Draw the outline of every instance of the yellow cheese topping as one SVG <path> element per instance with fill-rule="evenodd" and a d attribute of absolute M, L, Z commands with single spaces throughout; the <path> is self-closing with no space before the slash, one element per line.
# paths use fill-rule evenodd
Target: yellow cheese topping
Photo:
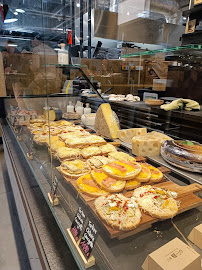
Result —
<path fill-rule="evenodd" d="M 124 176 L 130 173 L 135 172 L 138 170 L 129 165 L 121 162 L 119 161 L 114 161 L 113 163 L 123 166 L 128 170 L 126 172 L 122 172 L 122 171 L 116 168 L 112 167 L 109 165 L 105 165 L 102 167 L 106 169 L 105 170 L 110 172 L 116 175 L 123 176 Z"/>

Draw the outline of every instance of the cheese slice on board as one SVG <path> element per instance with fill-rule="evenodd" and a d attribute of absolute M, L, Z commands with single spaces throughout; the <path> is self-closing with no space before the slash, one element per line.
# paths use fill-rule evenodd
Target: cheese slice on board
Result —
<path fill-rule="evenodd" d="M 146 135 L 147 133 L 147 129 L 145 128 L 133 128 L 131 129 L 124 129 L 120 130 L 117 132 L 118 136 L 119 139 L 124 142 L 129 143 L 131 144 L 132 142 L 132 138 L 135 136 L 139 136 Z"/>
<path fill-rule="evenodd" d="M 95 130 L 103 136 L 108 138 L 117 139 L 118 137 L 118 136 L 117 132 L 119 131 L 119 127 L 118 122 L 111 108 L 110 104 L 106 103 L 102 103 L 104 104 L 101 104 L 97 111 L 95 121 Z"/>

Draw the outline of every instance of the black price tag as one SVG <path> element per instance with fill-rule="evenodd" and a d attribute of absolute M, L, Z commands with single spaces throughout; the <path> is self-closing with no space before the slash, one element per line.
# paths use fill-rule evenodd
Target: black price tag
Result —
<path fill-rule="evenodd" d="M 56 191 L 58 186 L 58 180 L 56 176 L 55 176 L 52 188 L 51 187 L 51 192 L 50 193 L 53 200 L 55 195 L 56 195 Z"/>
<path fill-rule="evenodd" d="M 84 212 L 81 207 L 79 207 L 72 223 L 71 228 L 71 232 L 76 241 L 78 241 L 80 236 L 81 236 L 82 230 L 83 232 L 84 224 L 85 222 L 87 217 L 86 216 Z"/>
<path fill-rule="evenodd" d="M 97 230 L 95 227 L 95 225 L 89 220 L 88 224 L 86 228 L 79 244 L 79 246 L 84 255 L 85 255 L 86 259 L 90 259 L 89 258 L 91 254 L 96 240 L 98 235 Z"/>

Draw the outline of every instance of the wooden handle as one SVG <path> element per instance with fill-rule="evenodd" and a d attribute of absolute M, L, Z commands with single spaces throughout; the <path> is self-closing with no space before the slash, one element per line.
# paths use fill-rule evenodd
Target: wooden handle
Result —
<path fill-rule="evenodd" d="M 163 166 L 156 168 L 158 169 L 164 174 L 170 174 L 171 172 L 171 170 Z"/>
<path fill-rule="evenodd" d="M 137 160 L 135 161 L 140 162 L 146 162 L 147 160 L 145 157 L 139 156 L 134 158 Z"/>
<path fill-rule="evenodd" d="M 202 191 L 202 185 L 201 185 L 197 183 L 195 183 L 185 186 L 181 187 L 184 189 L 182 190 L 190 193 L 194 193 L 197 192 Z"/>
<path fill-rule="evenodd" d="M 109 142 L 109 144 L 113 144 L 111 145 L 115 146 L 119 147 L 120 145 L 120 141 L 112 141 L 114 142 Z"/>

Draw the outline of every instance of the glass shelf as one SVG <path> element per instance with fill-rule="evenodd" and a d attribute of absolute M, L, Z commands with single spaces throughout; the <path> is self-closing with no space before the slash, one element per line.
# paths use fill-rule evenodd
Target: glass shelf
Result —
<path fill-rule="evenodd" d="M 133 54 L 130 54 L 122 55 L 122 58 L 126 58 L 142 56 L 151 55 L 158 53 L 171 53 L 169 52 L 176 53 L 181 53 L 192 54 L 193 52 L 197 52 L 199 50 L 202 50 L 202 45 L 192 44 L 191 45 L 181 46 L 174 47 L 161 49 L 155 50 L 151 50 L 138 52 Z"/>

